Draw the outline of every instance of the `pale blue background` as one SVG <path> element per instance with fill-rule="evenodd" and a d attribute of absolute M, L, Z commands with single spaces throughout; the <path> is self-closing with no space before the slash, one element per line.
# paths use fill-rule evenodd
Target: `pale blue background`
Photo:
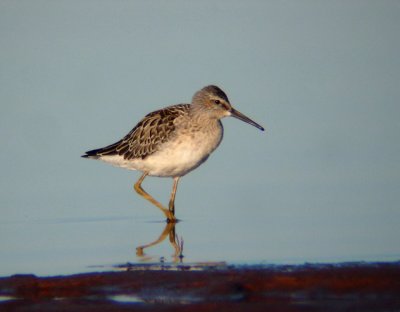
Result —
<path fill-rule="evenodd" d="M 235 119 L 224 119 L 225 137 L 221 145 L 205 164 L 182 180 L 177 196 L 178 234 L 185 239 L 185 261 L 226 261 L 236 263 L 275 263 L 329 261 L 380 261 L 400 259 L 400 141 L 400 1 L 8 1 L 0 0 L 0 216 L 0 275 L 19 273 L 54 274 L 84 271 L 90 265 L 102 265 L 137 261 L 134 247 L 157 238 L 164 226 L 160 212 L 135 194 L 131 187 L 140 174 L 79 158 L 84 151 L 112 143 L 124 136 L 147 112 L 172 104 L 189 101 L 194 92 L 208 84 L 216 84 L 225 90 L 234 106 L 267 128 L 266 134 Z M 166 204 L 172 180 L 148 178 L 143 187 Z M 166 243 L 147 252 L 170 260 L 172 249 Z"/>

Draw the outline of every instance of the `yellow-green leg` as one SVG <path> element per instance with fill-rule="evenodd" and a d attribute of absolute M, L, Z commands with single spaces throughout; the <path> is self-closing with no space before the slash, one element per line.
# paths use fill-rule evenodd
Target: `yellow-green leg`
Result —
<path fill-rule="evenodd" d="M 156 200 L 141 187 L 141 185 L 143 181 L 148 174 L 147 172 L 146 172 L 142 174 L 142 175 L 136 183 L 135 182 L 134 188 L 137 193 L 149 201 L 161 210 L 167 218 L 168 223 L 169 222 L 176 222 L 176 219 L 173 212 L 172 212 L 166 208 L 160 203 Z"/>
<path fill-rule="evenodd" d="M 175 214 L 175 205 L 174 205 L 176 193 L 178 185 L 178 184 L 180 177 L 174 177 L 174 181 L 173 186 L 169 203 L 169 210 L 174 216 Z"/>

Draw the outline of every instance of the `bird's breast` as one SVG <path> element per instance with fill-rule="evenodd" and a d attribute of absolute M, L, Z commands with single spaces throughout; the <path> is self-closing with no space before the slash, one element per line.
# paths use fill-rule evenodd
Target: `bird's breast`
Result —
<path fill-rule="evenodd" d="M 149 175 L 158 176 L 182 176 L 201 165 L 218 146 L 222 140 L 223 134 L 222 124 L 218 121 L 215 125 L 209 125 L 205 128 L 187 127 L 178 128 L 176 133 L 169 141 L 164 143 L 157 152 L 147 157 L 143 161 L 143 168 L 139 169 L 149 172 Z"/>

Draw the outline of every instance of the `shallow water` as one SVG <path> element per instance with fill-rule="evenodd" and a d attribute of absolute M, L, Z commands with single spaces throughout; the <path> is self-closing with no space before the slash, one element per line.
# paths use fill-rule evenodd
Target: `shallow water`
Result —
<path fill-rule="evenodd" d="M 258 169 L 245 160 L 256 157 L 245 154 L 237 154 L 228 156 L 243 165 L 233 171 L 234 162 L 225 162 L 222 157 L 229 155 L 222 145 L 221 153 L 214 156 L 196 171 L 183 178 L 178 190 L 176 202 L 176 215 L 181 221 L 175 225 L 174 234 L 165 233 L 167 224 L 161 211 L 133 192 L 132 185 L 139 174 L 111 167 L 99 162 L 81 159 L 78 153 L 64 155 L 62 159 L 70 162 L 68 169 L 61 168 L 55 176 L 48 176 L 48 180 L 30 184 L 20 179 L 21 185 L 26 185 L 25 191 L 16 187 L 14 193 L 7 193 L 0 224 L 0 276 L 23 273 L 49 275 L 113 269 L 114 266 L 126 263 L 207 263 L 222 262 L 237 264 L 299 264 L 307 262 L 378 261 L 400 260 L 398 240 L 398 211 L 395 204 L 398 197 L 393 183 L 382 185 L 380 180 L 362 181 L 351 178 L 354 173 L 350 171 L 343 181 L 331 172 L 327 181 L 315 181 L 315 175 L 322 176 L 313 168 L 314 175 L 304 176 L 304 180 L 274 179 L 277 175 L 267 176 L 273 170 L 269 164 Z M 142 186 L 163 203 L 167 203 L 172 179 L 147 178 Z M 137 247 L 153 243 L 164 234 L 164 241 L 144 249 L 142 254 L 137 252 Z M 38 177 L 46 175 L 39 169 L 31 169 Z M 248 146 L 252 143 L 243 140 L 242 144 Z M 225 141 L 228 146 L 232 143 L 229 138 Z M 176 247 L 183 247 L 181 253 Z M 175 236 L 175 244 L 170 244 Z"/>
<path fill-rule="evenodd" d="M 136 256 L 136 247 L 154 242 L 163 233 L 165 226 L 161 212 L 133 192 L 132 185 L 141 175 L 80 157 L 85 151 L 108 145 L 122 138 L 147 113 L 168 105 L 189 102 L 194 92 L 209 84 L 217 84 L 226 92 L 233 106 L 266 128 L 264 132 L 233 118 L 224 118 L 224 140 L 205 163 L 181 179 L 176 200 L 176 213 L 181 222 L 176 225 L 177 238 L 183 239 L 183 262 L 272 263 L 285 263 L 400 260 L 400 162 L 399 119 L 400 43 L 398 36 L 400 13 L 396 2 L 364 1 L 362 6 L 355 2 L 338 3 L 334 1 L 320 5 L 303 1 L 259 1 L 252 4 L 236 1 L 228 9 L 224 3 L 190 2 L 99 2 L 95 6 L 90 2 L 54 1 L 41 6 L 32 1 L 2 1 L 0 11 L 1 62 L 0 145 L 0 276 L 21 273 L 62 274 L 102 269 L 123 263 L 173 262 L 175 250 L 167 238 L 161 243 L 144 250 L 144 256 Z M 146 178 L 142 187 L 162 203 L 168 203 L 171 179 Z"/>
<path fill-rule="evenodd" d="M 189 264 L 225 262 L 229 264 L 273 264 L 315 262 L 361 261 L 383 261 L 399 259 L 399 255 L 377 254 L 369 254 L 343 253 L 340 242 L 335 242 L 333 237 L 329 237 L 329 247 L 323 234 L 306 241 L 301 236 L 288 239 L 283 230 L 280 238 L 272 237 L 275 229 L 269 229 L 265 220 L 250 218 L 245 222 L 235 219 L 212 219 L 207 221 L 193 218 L 181 221 L 175 225 L 168 224 L 162 220 L 161 215 L 159 220 L 137 219 L 131 216 L 108 216 L 93 218 L 71 219 L 53 219 L 19 222 L 1 223 L 2 237 L 14 238 L 8 242 L 4 239 L 1 240 L 1 258 L 0 277 L 18 273 L 31 273 L 41 275 L 53 275 L 106 270 L 114 270 L 116 266 L 139 263 L 146 264 Z M 140 250 L 140 247 L 161 240 L 156 244 Z"/>

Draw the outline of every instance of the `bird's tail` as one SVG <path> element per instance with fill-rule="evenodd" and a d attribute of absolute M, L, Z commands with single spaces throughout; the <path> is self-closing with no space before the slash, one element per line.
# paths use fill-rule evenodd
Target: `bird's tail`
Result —
<path fill-rule="evenodd" d="M 97 159 L 99 158 L 99 154 L 98 156 L 99 149 L 94 149 L 96 150 L 92 150 L 85 152 L 85 154 L 80 157 L 86 158 Z"/>
<path fill-rule="evenodd" d="M 102 156 L 107 155 L 116 155 L 118 154 L 117 147 L 120 145 L 121 141 L 119 141 L 115 143 L 105 147 L 92 150 L 85 152 L 85 154 L 80 157 L 86 158 L 97 159 L 98 159 Z"/>

